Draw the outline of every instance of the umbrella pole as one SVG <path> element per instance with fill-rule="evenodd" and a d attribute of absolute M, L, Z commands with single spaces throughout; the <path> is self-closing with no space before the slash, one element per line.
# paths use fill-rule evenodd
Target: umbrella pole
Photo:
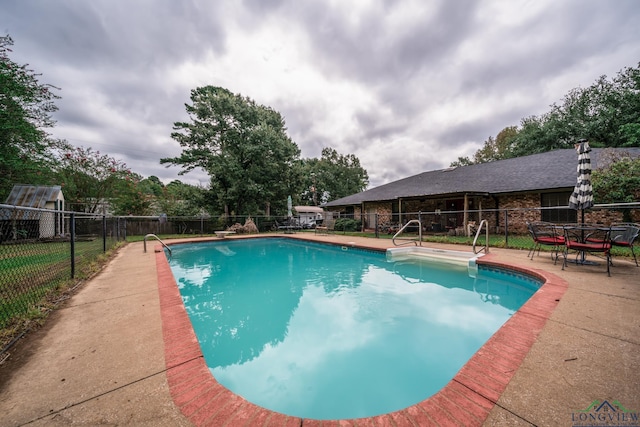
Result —
<path fill-rule="evenodd" d="M 584 227 L 585 222 L 585 210 L 583 209 L 581 209 L 581 226 Z M 581 251 L 581 264 L 585 264 L 586 258 L 586 256 L 585 251 Z M 584 243 L 584 229 L 582 229 L 581 232 L 581 238 Z"/>

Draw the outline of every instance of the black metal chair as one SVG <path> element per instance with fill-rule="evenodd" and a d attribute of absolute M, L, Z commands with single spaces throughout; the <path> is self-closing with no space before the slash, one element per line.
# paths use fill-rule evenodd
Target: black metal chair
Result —
<path fill-rule="evenodd" d="M 564 257 L 562 269 L 564 270 L 567 265 L 569 251 L 575 251 L 576 255 L 575 264 L 593 264 L 590 262 L 586 261 L 586 254 L 602 254 L 606 260 L 608 277 L 610 274 L 610 267 L 611 263 L 610 252 L 612 246 L 611 241 L 611 231 L 610 227 L 573 226 L 569 227 L 564 227 L 564 241 L 565 249 L 563 255 Z"/>
<path fill-rule="evenodd" d="M 335 224 L 336 220 L 334 219 L 327 219 L 323 221 L 322 225 L 317 225 L 315 229 L 315 234 L 326 234 L 333 233 L 335 230 Z"/>
<path fill-rule="evenodd" d="M 638 224 L 630 223 L 616 223 L 618 224 L 613 224 L 611 234 L 611 244 L 614 246 L 630 248 L 636 266 L 638 266 L 638 262 L 634 250 L 634 243 L 640 233 L 640 227 Z"/>
<path fill-rule="evenodd" d="M 552 223 L 544 222 L 527 222 L 527 226 L 530 234 L 534 242 L 533 248 L 529 251 L 528 256 L 533 260 L 536 251 L 539 253 L 542 246 L 551 246 L 552 250 L 551 257 L 555 265 L 559 257 L 560 248 L 564 245 L 565 239 L 558 226 Z"/>

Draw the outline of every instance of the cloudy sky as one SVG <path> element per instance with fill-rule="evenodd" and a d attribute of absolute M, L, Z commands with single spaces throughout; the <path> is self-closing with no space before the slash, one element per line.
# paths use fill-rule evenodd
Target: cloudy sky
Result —
<path fill-rule="evenodd" d="M 472 155 L 488 137 L 528 116 L 543 114 L 572 88 L 590 86 L 600 75 L 615 76 L 623 67 L 636 66 L 640 60 L 640 0 L 474 0 L 346 0 L 0 0 L 0 31 L 14 38 L 12 59 L 42 73 L 41 81 L 61 88 L 53 136 L 121 158 L 133 171 L 145 176 L 156 175 L 166 183 L 176 178 L 192 184 L 208 184 L 207 174 L 195 171 L 179 178 L 179 168 L 160 165 L 159 158 L 179 155 L 180 145 L 170 138 L 173 122 L 187 120 L 184 106 L 194 88 L 207 85 L 221 86 L 277 110 L 284 116 L 290 137 L 298 144 L 304 158 L 319 157 L 323 147 L 332 147 L 342 154 L 355 154 L 370 175 L 370 188 L 424 171 L 443 168 L 461 156 Z"/>

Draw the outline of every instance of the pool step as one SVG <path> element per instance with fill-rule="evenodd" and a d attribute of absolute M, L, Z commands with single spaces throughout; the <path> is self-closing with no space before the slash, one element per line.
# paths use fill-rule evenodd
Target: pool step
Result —
<path fill-rule="evenodd" d="M 476 260 L 485 254 L 476 254 L 468 252 L 437 249 L 422 247 L 406 247 L 404 248 L 388 248 L 386 254 L 387 260 L 391 262 L 400 260 L 415 259 L 420 259 L 431 262 L 435 262 L 445 264 L 450 264 L 467 267 L 469 271 L 469 276 L 476 277 L 477 273 L 477 265 Z"/>

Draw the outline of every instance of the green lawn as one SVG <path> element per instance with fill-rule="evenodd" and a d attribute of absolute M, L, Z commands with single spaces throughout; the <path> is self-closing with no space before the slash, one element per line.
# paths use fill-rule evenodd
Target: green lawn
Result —
<path fill-rule="evenodd" d="M 71 277 L 70 242 L 60 241 L 43 243 L 22 243 L 0 245 L 0 310 L 0 328 L 5 326 L 13 317 L 24 315 L 40 304 L 46 295 L 72 281 Z M 103 254 L 103 243 L 101 239 L 75 242 L 75 278 L 86 276 L 87 271 L 99 256 Z"/>

